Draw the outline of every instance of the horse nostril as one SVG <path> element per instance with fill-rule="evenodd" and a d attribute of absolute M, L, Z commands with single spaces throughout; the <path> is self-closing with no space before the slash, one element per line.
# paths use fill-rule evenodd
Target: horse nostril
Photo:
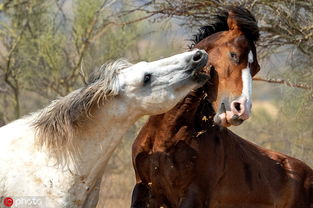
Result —
<path fill-rule="evenodd" d="M 240 103 L 236 102 L 234 104 L 235 109 L 239 112 L 241 111 Z"/>
<path fill-rule="evenodd" d="M 195 62 L 199 62 L 197 61 L 201 60 L 202 56 L 202 52 L 201 51 L 197 51 L 193 57 L 193 61 Z"/>
<path fill-rule="evenodd" d="M 245 108 L 247 107 L 246 106 L 250 103 L 247 103 L 247 101 L 243 99 L 239 99 L 237 100 L 232 102 L 231 105 L 231 110 L 234 115 L 238 115 L 239 119 L 244 120 L 248 119 L 249 118 L 250 110 Z"/>

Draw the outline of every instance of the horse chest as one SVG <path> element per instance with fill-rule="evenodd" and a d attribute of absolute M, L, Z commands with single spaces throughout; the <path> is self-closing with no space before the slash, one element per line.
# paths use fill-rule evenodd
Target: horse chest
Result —
<path fill-rule="evenodd" d="M 136 166 L 139 167 L 143 164 L 149 164 L 142 174 L 146 176 L 146 180 L 151 188 L 153 195 L 158 195 L 167 196 L 168 200 L 172 201 L 176 203 L 182 195 L 187 186 L 188 186 L 194 177 L 195 169 L 195 164 L 198 157 L 196 150 L 195 150 L 183 141 L 179 141 L 169 152 L 157 152 L 153 153 L 146 157 L 146 159 Z"/>

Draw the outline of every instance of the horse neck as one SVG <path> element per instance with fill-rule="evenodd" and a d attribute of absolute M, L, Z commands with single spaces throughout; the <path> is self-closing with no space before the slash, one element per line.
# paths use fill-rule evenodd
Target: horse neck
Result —
<path fill-rule="evenodd" d="M 97 196 L 98 191 L 101 181 L 101 179 L 109 160 L 117 146 L 120 144 L 122 137 L 133 123 L 140 117 L 141 113 L 132 105 L 124 100 L 119 98 L 113 98 L 105 103 L 104 105 L 94 111 L 93 112 L 93 117 L 84 123 L 77 134 L 81 138 L 76 138 L 77 140 L 80 151 L 80 155 L 76 158 L 73 161 L 76 168 L 77 172 L 71 171 L 75 181 L 70 190 L 71 194 L 83 202 L 86 202 L 92 198 Z M 81 191 L 83 190 L 89 190 L 87 191 Z"/>
<path fill-rule="evenodd" d="M 152 135 L 153 151 L 163 151 L 174 144 L 178 142 L 178 140 L 190 139 L 190 136 L 179 137 L 184 134 L 183 131 L 189 131 L 189 133 L 194 133 L 193 130 L 198 132 L 208 128 L 212 127 L 213 123 L 214 110 L 211 106 L 211 104 L 207 99 L 207 86 L 203 87 L 191 92 L 180 102 L 171 110 L 164 114 L 159 115 L 155 116 L 151 116 L 146 126 L 148 129 L 150 135 Z M 147 126 L 152 126 L 156 128 L 150 128 Z M 157 131 L 153 130 L 157 128 Z"/>
<path fill-rule="evenodd" d="M 81 152 L 80 158 L 80 163 L 83 163 L 77 165 L 83 165 L 82 170 L 92 170 L 93 166 L 98 165 L 105 165 L 112 154 L 116 147 L 121 141 L 122 136 L 123 136 L 131 125 L 140 117 L 140 113 L 135 109 L 131 107 L 128 103 L 121 99 L 117 98 L 114 98 L 103 105 L 101 108 L 99 108 L 93 112 L 93 117 L 79 130 L 79 134 L 81 138 L 78 139 Z"/>

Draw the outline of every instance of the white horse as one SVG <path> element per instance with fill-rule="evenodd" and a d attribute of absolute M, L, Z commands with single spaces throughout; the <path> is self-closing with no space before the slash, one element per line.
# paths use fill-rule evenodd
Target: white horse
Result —
<path fill-rule="evenodd" d="M 207 62 L 207 54 L 201 50 L 195 50 L 152 62 L 142 62 L 132 65 L 123 59 L 102 67 L 91 75 L 88 85 L 73 92 L 68 95 L 53 102 L 47 107 L 38 112 L 13 122 L 0 128 L 0 196 L 10 197 L 14 200 L 30 197 L 40 197 L 36 200 L 42 200 L 37 207 L 54 208 L 69 207 L 92 207 L 97 203 L 99 191 L 98 187 L 105 167 L 112 152 L 119 143 L 121 138 L 127 129 L 141 116 L 164 113 L 169 110 L 192 89 L 199 87 L 206 81 L 206 77 L 199 72 Z M 13 207 L 22 207 L 17 205 L 13 203 Z M 36 207 L 33 203 L 32 207 Z"/>

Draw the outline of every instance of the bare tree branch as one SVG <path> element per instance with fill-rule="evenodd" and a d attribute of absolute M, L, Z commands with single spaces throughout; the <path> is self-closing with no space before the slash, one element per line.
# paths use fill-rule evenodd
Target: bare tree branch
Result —
<path fill-rule="evenodd" d="M 67 80 L 68 81 L 72 79 L 77 75 L 79 75 L 80 76 L 78 71 L 80 68 L 81 64 L 86 52 L 89 47 L 91 41 L 96 28 L 96 23 L 97 25 L 100 15 L 100 13 L 105 9 L 107 1 L 103 1 L 102 5 L 95 12 L 91 21 L 91 22 L 84 35 L 84 40 L 78 50 L 78 57 L 77 61 L 75 65 L 72 69 L 72 73 L 66 78 Z M 111 22 L 107 23 L 101 27 L 105 28 L 112 24 Z"/>
<path fill-rule="evenodd" d="M 0 88 L 0 93 L 6 93 L 7 91 L 8 90 L 4 88 Z"/>
<path fill-rule="evenodd" d="M 16 118 L 20 117 L 20 106 L 19 93 L 20 91 L 19 86 L 18 79 L 15 74 L 14 76 L 11 66 L 11 65 L 13 54 L 18 47 L 18 46 L 25 31 L 28 23 L 28 19 L 26 19 L 26 20 L 23 25 L 23 26 L 20 31 L 14 42 L 9 50 L 6 61 L 5 68 L 3 69 L 4 73 L 4 79 L 5 83 L 7 83 L 13 91 L 15 103 L 15 108 L 14 106 L 15 112 L 15 114 Z"/>
<path fill-rule="evenodd" d="M 277 79 L 266 78 L 254 77 L 253 80 L 256 81 L 260 81 L 270 83 L 277 84 L 281 84 L 291 87 L 295 88 L 299 88 L 303 89 L 312 90 L 313 88 L 313 87 L 308 85 L 296 83 L 291 82 L 287 80 Z"/>
<path fill-rule="evenodd" d="M 89 84 L 87 82 L 87 77 L 83 68 L 83 61 L 82 61 L 80 70 L 79 74 L 81 78 L 83 83 L 85 84 L 83 85 L 85 85 Z"/>
<path fill-rule="evenodd" d="M 157 13 L 157 19 L 172 17 L 183 18 L 182 24 L 188 27 L 199 27 L 209 23 L 217 12 L 226 5 L 243 5 L 251 10 L 252 13 L 257 17 L 262 34 L 259 43 L 260 48 L 268 49 L 281 47 L 287 44 L 294 45 L 303 53 L 313 58 L 313 28 L 312 24 L 313 16 L 313 1 L 301 0 L 291 1 L 249 0 L 200 0 L 196 1 L 186 0 L 154 0 L 139 8 L 140 11 L 144 11 L 148 14 Z M 131 13 L 133 10 L 129 10 Z"/>

